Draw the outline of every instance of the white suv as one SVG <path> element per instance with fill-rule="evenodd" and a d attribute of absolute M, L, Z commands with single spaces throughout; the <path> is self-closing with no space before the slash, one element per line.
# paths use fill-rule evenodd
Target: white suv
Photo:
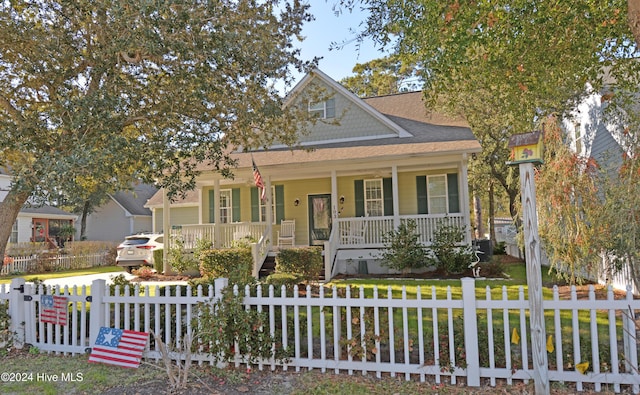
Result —
<path fill-rule="evenodd" d="M 154 250 L 163 248 L 163 234 L 136 234 L 138 235 L 127 236 L 123 242 L 117 248 L 116 265 L 126 267 L 127 272 L 131 272 L 132 270 L 141 266 L 154 266 L 153 252 Z"/>

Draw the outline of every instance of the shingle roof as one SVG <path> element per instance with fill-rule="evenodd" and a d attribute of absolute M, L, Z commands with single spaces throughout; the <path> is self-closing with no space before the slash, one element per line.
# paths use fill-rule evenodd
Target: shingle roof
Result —
<path fill-rule="evenodd" d="M 151 216 L 151 210 L 145 207 L 146 202 L 159 190 L 155 186 L 147 184 L 138 184 L 134 186 L 133 190 L 119 191 L 112 195 L 113 199 L 132 215 Z"/>
<path fill-rule="evenodd" d="M 363 101 L 373 107 L 378 111 L 383 114 L 405 119 L 426 123 L 433 125 L 450 126 L 469 127 L 468 123 L 461 117 L 456 118 L 433 112 L 429 112 L 426 108 L 423 98 L 423 92 L 418 91 L 416 92 L 410 92 L 374 97 L 364 98 Z"/>
<path fill-rule="evenodd" d="M 39 206 L 31 206 L 27 204 L 20 211 L 20 213 L 26 213 L 39 214 L 45 216 L 49 215 L 62 216 L 67 216 L 75 218 L 76 215 L 69 213 L 58 208 L 47 205 Z"/>

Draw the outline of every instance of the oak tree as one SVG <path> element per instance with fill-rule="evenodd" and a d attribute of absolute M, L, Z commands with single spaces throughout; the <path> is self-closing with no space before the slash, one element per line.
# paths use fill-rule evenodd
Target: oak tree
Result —
<path fill-rule="evenodd" d="M 122 185 L 134 179 L 157 183 L 174 194 L 194 186 L 193 178 L 199 163 L 208 162 L 227 175 L 233 166 L 228 153 L 236 147 L 268 146 L 273 140 L 292 141 L 303 119 L 295 108 L 282 109 L 280 94 L 273 84 L 280 80 L 290 87 L 293 68 L 303 72 L 309 65 L 300 59 L 293 40 L 300 38 L 302 24 L 310 18 L 306 6 L 295 0 L 220 0 L 201 2 L 187 1 L 23 0 L 0 3 L 0 165 L 14 177 L 11 189 L 0 207 L 0 256 L 4 252 L 13 222 L 26 199 L 38 197 L 46 200 L 53 189 L 70 190 L 95 183 Z"/>

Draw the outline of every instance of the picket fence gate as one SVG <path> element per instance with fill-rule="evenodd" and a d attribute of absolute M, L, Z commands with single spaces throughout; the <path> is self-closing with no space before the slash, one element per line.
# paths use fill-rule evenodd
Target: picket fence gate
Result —
<path fill-rule="evenodd" d="M 262 360 L 252 365 L 237 353 L 231 364 L 261 369 L 317 369 L 323 372 L 374 374 L 378 377 L 402 375 L 408 380 L 457 383 L 462 377 L 467 386 L 496 385 L 499 379 L 509 385 L 519 380 L 527 382 L 533 378 L 529 335 L 529 305 L 523 288 L 476 289 L 474 278 L 461 279 L 461 295 L 454 295 L 450 286 L 443 296 L 433 287 L 418 287 L 416 294 L 407 295 L 407 290 L 351 288 L 295 287 L 293 291 L 256 286 L 234 291 L 244 295 L 245 308 L 261 311 L 268 316 L 269 327 L 257 329 L 271 332 L 278 344 L 289 352 L 290 357 L 284 361 Z M 20 279 L 14 279 L 9 287 L 0 286 L 0 302 L 8 303 L 15 346 L 30 345 L 46 352 L 69 354 L 88 353 L 101 325 L 160 334 L 166 344 L 179 344 L 191 330 L 197 303 L 213 303 L 227 284 L 227 279 L 217 279 L 214 287 L 192 289 L 188 286 L 177 286 L 175 292 L 162 291 L 161 287 L 128 288 L 111 290 L 104 280 L 95 280 L 90 287 L 34 287 Z M 577 391 L 587 390 L 640 393 L 635 313 L 640 310 L 640 302 L 628 291 L 624 299 L 616 299 L 611 288 L 598 297 L 592 285 L 585 298 L 579 298 L 574 286 L 568 298 L 561 298 L 558 288 L 554 287 L 552 298 L 544 301 L 549 365 L 548 377 L 551 382 L 573 383 Z M 70 311 L 67 326 L 39 322 L 39 296 L 43 294 L 66 295 Z M 161 356 L 152 337 L 144 354 L 145 358 L 158 360 Z M 191 359 L 200 363 L 216 363 L 212 356 L 195 352 Z M 174 352 L 171 357 L 181 360 L 185 355 Z"/>

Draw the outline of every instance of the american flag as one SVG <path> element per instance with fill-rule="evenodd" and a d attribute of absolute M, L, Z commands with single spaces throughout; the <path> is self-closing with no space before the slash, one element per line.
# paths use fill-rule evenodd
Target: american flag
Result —
<path fill-rule="evenodd" d="M 40 322 L 45 323 L 49 323 L 61 325 L 67 325 L 68 311 L 68 301 L 67 297 L 54 295 L 41 295 L 40 304 Z"/>
<path fill-rule="evenodd" d="M 105 327 L 101 327 L 89 357 L 89 362 L 98 363 L 102 363 L 131 368 L 138 368 L 140 364 L 143 352 L 147 342 L 149 333 Z"/>
<path fill-rule="evenodd" d="M 260 189 L 262 191 L 261 192 L 260 196 L 261 200 L 265 200 L 265 186 L 261 175 L 257 166 L 252 157 L 253 174 L 256 187 Z"/>

